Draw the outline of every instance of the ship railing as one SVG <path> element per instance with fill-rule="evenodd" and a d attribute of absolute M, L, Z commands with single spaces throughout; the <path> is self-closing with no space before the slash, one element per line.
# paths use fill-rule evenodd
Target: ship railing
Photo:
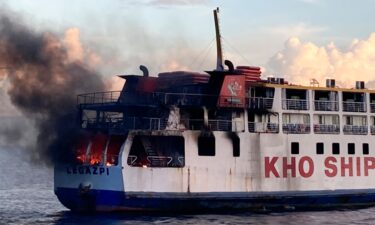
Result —
<path fill-rule="evenodd" d="M 137 156 L 133 155 L 129 155 L 127 159 L 127 164 L 131 166 L 134 166 L 135 165 L 138 158 Z"/>
<path fill-rule="evenodd" d="M 167 128 L 168 122 L 166 118 L 159 118 L 137 117 L 125 117 L 123 118 L 108 118 L 104 120 L 88 119 L 82 121 L 82 127 L 90 129 L 101 129 L 122 130 L 164 130 Z"/>
<path fill-rule="evenodd" d="M 366 112 L 366 103 L 364 102 L 358 102 L 344 101 L 343 104 L 343 111 L 348 112 Z"/>
<path fill-rule="evenodd" d="M 348 134 L 361 135 L 366 135 L 368 132 L 368 126 L 362 125 L 344 125 L 343 130 L 344 134 Z"/>
<path fill-rule="evenodd" d="M 235 124 L 236 128 L 240 128 L 241 126 L 238 121 L 234 122 L 231 120 L 208 120 L 208 126 L 207 128 L 213 131 L 232 131 L 232 126 L 233 122 Z M 191 130 L 201 130 L 205 128 L 204 121 L 203 119 L 181 119 L 181 124 L 183 124 L 186 129 Z"/>
<path fill-rule="evenodd" d="M 232 121 L 230 120 L 208 120 L 208 126 L 210 130 L 217 131 L 231 131 L 232 129 Z"/>
<path fill-rule="evenodd" d="M 185 165 L 185 157 L 181 156 L 180 156 L 178 157 L 177 158 L 177 159 L 180 165 L 183 165 L 181 166 Z"/>
<path fill-rule="evenodd" d="M 81 94 L 77 96 L 77 103 L 78 105 L 97 104 L 102 104 L 100 105 L 111 103 L 116 103 L 118 100 L 121 94 L 121 91 L 110 91 L 108 92 L 101 92 L 89 93 Z"/>
<path fill-rule="evenodd" d="M 161 93 L 161 96 L 163 96 L 162 103 L 168 105 L 202 105 L 206 102 L 213 102 L 216 100 L 217 96 L 211 95 L 202 94 L 186 93 Z"/>
<path fill-rule="evenodd" d="M 153 105 L 157 104 L 168 105 L 202 105 L 206 102 L 210 101 L 214 102 L 217 96 L 201 94 L 187 93 L 175 93 L 153 92 L 148 93 L 142 92 L 144 93 L 130 92 L 125 92 L 121 95 L 125 96 L 120 99 L 121 103 L 128 104 L 142 104 Z"/>
<path fill-rule="evenodd" d="M 370 103 L 370 105 L 371 113 L 375 113 L 375 103 Z"/>
<path fill-rule="evenodd" d="M 279 124 L 277 123 L 272 123 L 254 122 L 249 122 L 248 125 L 249 132 L 254 133 L 278 133 L 279 131 Z"/>
<path fill-rule="evenodd" d="M 314 124 L 314 133 L 321 134 L 339 134 L 340 132 L 340 125 L 336 124 Z"/>
<path fill-rule="evenodd" d="M 172 160 L 173 162 L 173 157 L 167 156 L 147 156 L 147 160 L 150 164 L 151 167 L 166 167 L 171 166 Z"/>
<path fill-rule="evenodd" d="M 90 129 L 99 129 L 124 130 L 173 130 L 180 129 L 197 130 L 201 130 L 205 128 L 203 119 L 181 119 L 180 124 L 176 127 L 171 128 L 167 118 L 160 118 L 138 117 L 126 117 L 122 118 L 108 118 L 104 120 L 88 119 L 82 121 L 82 127 Z M 213 131 L 221 131 L 244 130 L 243 122 L 239 121 L 225 120 L 208 120 L 208 126 L 207 128 Z"/>
<path fill-rule="evenodd" d="M 274 99 L 273 98 L 259 97 L 249 97 L 251 98 L 247 98 L 247 108 L 254 109 L 270 109 L 272 108 Z"/>
<path fill-rule="evenodd" d="M 123 127 L 127 130 L 165 130 L 167 127 L 168 122 L 167 118 L 160 118 L 142 117 L 124 117 Z"/>
<path fill-rule="evenodd" d="M 122 129 L 123 125 L 123 119 L 121 118 L 107 118 L 102 120 L 92 119 L 85 119 L 81 121 L 81 124 L 82 128 L 95 129 Z"/>
<path fill-rule="evenodd" d="M 371 134 L 375 134 L 375 126 L 373 124 L 370 128 L 371 132 Z"/>
<path fill-rule="evenodd" d="M 174 156 L 176 157 L 170 156 L 148 156 L 145 158 L 148 162 L 140 162 L 138 156 L 134 155 L 129 155 L 127 159 L 127 164 L 131 166 L 140 167 L 146 166 L 147 167 L 183 167 L 185 164 L 185 157 L 181 156 Z"/>
<path fill-rule="evenodd" d="M 310 124 L 300 124 L 286 123 L 288 124 L 283 124 L 283 131 L 284 133 L 293 134 L 305 134 L 310 133 Z"/>
<path fill-rule="evenodd" d="M 204 127 L 204 120 L 202 119 L 181 119 L 180 122 L 185 128 L 185 129 L 190 130 L 202 130 Z"/>
<path fill-rule="evenodd" d="M 282 102 L 282 108 L 285 110 L 307 110 L 309 109 L 308 104 L 308 100 L 292 99 L 283 99 Z"/>
<path fill-rule="evenodd" d="M 337 111 L 339 110 L 339 106 L 338 101 L 327 101 L 317 100 L 315 101 L 314 102 L 314 109 L 317 111 Z"/>

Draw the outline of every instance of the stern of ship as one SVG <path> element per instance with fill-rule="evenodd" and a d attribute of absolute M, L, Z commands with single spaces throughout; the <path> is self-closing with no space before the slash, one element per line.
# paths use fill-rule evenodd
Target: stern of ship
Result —
<path fill-rule="evenodd" d="M 75 162 L 67 163 L 62 163 L 55 165 L 54 172 L 54 190 L 57 197 L 62 204 L 73 211 L 112 211 L 119 210 L 123 204 L 124 194 L 124 186 L 122 176 L 122 169 L 120 157 L 120 150 L 125 139 L 125 136 L 105 135 L 101 133 L 97 133 L 82 138 L 76 149 L 77 159 Z"/>

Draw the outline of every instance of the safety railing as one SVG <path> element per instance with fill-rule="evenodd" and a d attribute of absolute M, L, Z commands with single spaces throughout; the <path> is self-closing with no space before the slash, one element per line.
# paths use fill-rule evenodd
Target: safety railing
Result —
<path fill-rule="evenodd" d="M 290 99 L 283 99 L 282 102 L 282 108 L 285 110 L 307 110 L 309 109 L 308 100 Z"/>
<path fill-rule="evenodd" d="M 166 167 L 171 166 L 172 160 L 173 162 L 173 157 L 167 156 L 147 156 L 147 160 L 150 164 L 151 167 Z"/>
<path fill-rule="evenodd" d="M 159 104 L 166 105 L 175 105 L 186 106 L 212 104 L 217 104 L 223 107 L 246 107 L 252 109 L 272 109 L 274 98 L 256 97 L 247 98 L 249 97 L 227 96 L 222 96 L 188 93 L 175 93 L 153 92 L 132 92 L 110 91 L 108 92 L 100 92 L 81 94 L 77 96 L 77 104 L 81 106 L 86 105 L 102 105 L 111 103 L 111 104 L 115 103 L 129 105 L 155 105 Z"/>
<path fill-rule="evenodd" d="M 127 159 L 127 164 L 131 166 L 134 166 L 135 165 L 138 158 L 137 156 L 133 155 L 129 155 Z"/>
<path fill-rule="evenodd" d="M 231 131 L 232 129 L 232 121 L 230 120 L 208 120 L 208 126 L 210 130 L 217 131 Z"/>
<path fill-rule="evenodd" d="M 343 111 L 348 112 L 366 112 L 366 103 L 364 102 L 354 102 L 344 101 L 343 104 Z"/>
<path fill-rule="evenodd" d="M 121 91 L 110 91 L 108 92 L 99 92 L 91 93 L 81 94 L 77 96 L 77 103 L 78 105 L 97 104 L 101 104 L 116 103 L 118 100 L 121 94 Z"/>
<path fill-rule="evenodd" d="M 366 135 L 368 132 L 368 126 L 358 125 L 344 125 L 343 130 L 344 134 L 362 135 Z"/>
<path fill-rule="evenodd" d="M 370 103 L 370 107 L 371 113 L 375 113 L 375 103 Z"/>
<path fill-rule="evenodd" d="M 122 118 L 108 118 L 104 120 L 88 119 L 82 121 L 82 127 L 89 129 L 107 129 L 123 131 L 128 130 L 169 130 L 167 118 L 158 118 L 136 117 L 126 117 Z M 213 131 L 222 131 L 243 130 L 244 128 L 243 122 L 228 120 L 208 120 L 208 126 L 207 128 Z M 201 130 L 205 128 L 203 119 L 182 119 L 178 128 L 182 130 Z"/>
<path fill-rule="evenodd" d="M 156 118 L 134 117 L 125 117 L 123 118 L 106 118 L 105 120 L 87 119 L 82 121 L 82 127 L 90 129 L 101 129 L 122 130 L 165 130 L 167 126 L 167 118 Z"/>
<path fill-rule="evenodd" d="M 249 122 L 248 125 L 249 132 L 254 133 L 278 133 L 279 131 L 279 124 L 277 123 L 271 123 L 253 122 Z"/>
<path fill-rule="evenodd" d="M 174 156 L 149 156 L 142 158 L 141 156 L 141 158 L 135 155 L 129 155 L 127 159 L 127 163 L 129 166 L 136 167 L 184 167 L 185 163 L 185 157 L 181 156 L 177 156 L 173 157 Z"/>
<path fill-rule="evenodd" d="M 372 136 L 373 135 L 375 134 L 375 126 L 373 124 L 370 128 Z"/>
<path fill-rule="evenodd" d="M 339 134 L 340 132 L 340 125 L 336 124 L 329 124 L 331 125 L 323 124 L 314 124 L 314 133 L 321 134 Z"/>
<path fill-rule="evenodd" d="M 315 101 L 314 102 L 314 110 L 317 111 L 338 111 L 339 109 L 339 105 L 337 101 L 325 101 L 317 100 Z"/>
<path fill-rule="evenodd" d="M 283 124 L 283 131 L 284 133 L 293 134 L 305 134 L 310 133 L 310 125 L 308 124 L 292 124 L 288 123 L 290 124 Z"/>
<path fill-rule="evenodd" d="M 208 125 L 209 126 L 205 127 L 203 119 L 184 119 L 186 120 L 181 120 L 181 125 L 182 123 L 185 128 L 185 129 L 192 130 L 201 130 L 206 128 L 212 131 L 244 131 L 244 124 L 242 121 L 222 120 L 208 120 Z"/>
<path fill-rule="evenodd" d="M 247 108 L 254 109 L 270 109 L 272 108 L 274 99 L 273 98 L 257 97 L 250 97 L 252 98 L 247 98 Z"/>

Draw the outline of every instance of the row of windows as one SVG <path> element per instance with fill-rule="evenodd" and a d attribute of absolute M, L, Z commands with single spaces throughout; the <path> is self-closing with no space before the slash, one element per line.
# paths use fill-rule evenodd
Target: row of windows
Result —
<path fill-rule="evenodd" d="M 215 156 L 215 136 L 202 136 L 198 138 L 198 156 Z M 240 139 L 234 135 L 230 138 L 232 139 L 233 153 L 233 157 L 240 157 Z M 325 146 L 323 142 L 317 142 L 316 145 L 316 154 L 320 155 L 324 154 Z M 333 155 L 340 155 L 340 143 L 332 143 L 331 147 L 331 151 Z M 347 153 L 350 155 L 354 155 L 356 150 L 355 143 L 347 143 Z M 299 142 L 291 142 L 291 154 L 299 154 Z M 369 155 L 369 143 L 362 143 L 362 155 Z"/>
<path fill-rule="evenodd" d="M 340 154 L 340 143 L 332 143 L 331 150 L 333 155 L 337 155 Z M 324 147 L 324 143 L 320 142 L 319 142 L 317 143 L 316 144 L 316 154 L 320 155 L 325 153 L 324 152 L 325 148 Z M 291 154 L 299 154 L 299 142 L 291 142 Z M 353 143 L 348 143 L 347 146 L 347 150 L 348 154 L 353 155 L 355 154 L 355 144 Z M 368 155 L 369 153 L 369 144 L 367 143 L 363 143 L 362 146 L 362 154 L 364 155 Z"/>

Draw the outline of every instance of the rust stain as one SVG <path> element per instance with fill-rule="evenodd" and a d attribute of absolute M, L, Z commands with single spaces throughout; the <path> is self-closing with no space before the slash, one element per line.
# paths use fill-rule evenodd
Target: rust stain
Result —
<path fill-rule="evenodd" d="M 188 183 L 187 192 L 190 193 L 190 168 L 188 168 Z"/>

